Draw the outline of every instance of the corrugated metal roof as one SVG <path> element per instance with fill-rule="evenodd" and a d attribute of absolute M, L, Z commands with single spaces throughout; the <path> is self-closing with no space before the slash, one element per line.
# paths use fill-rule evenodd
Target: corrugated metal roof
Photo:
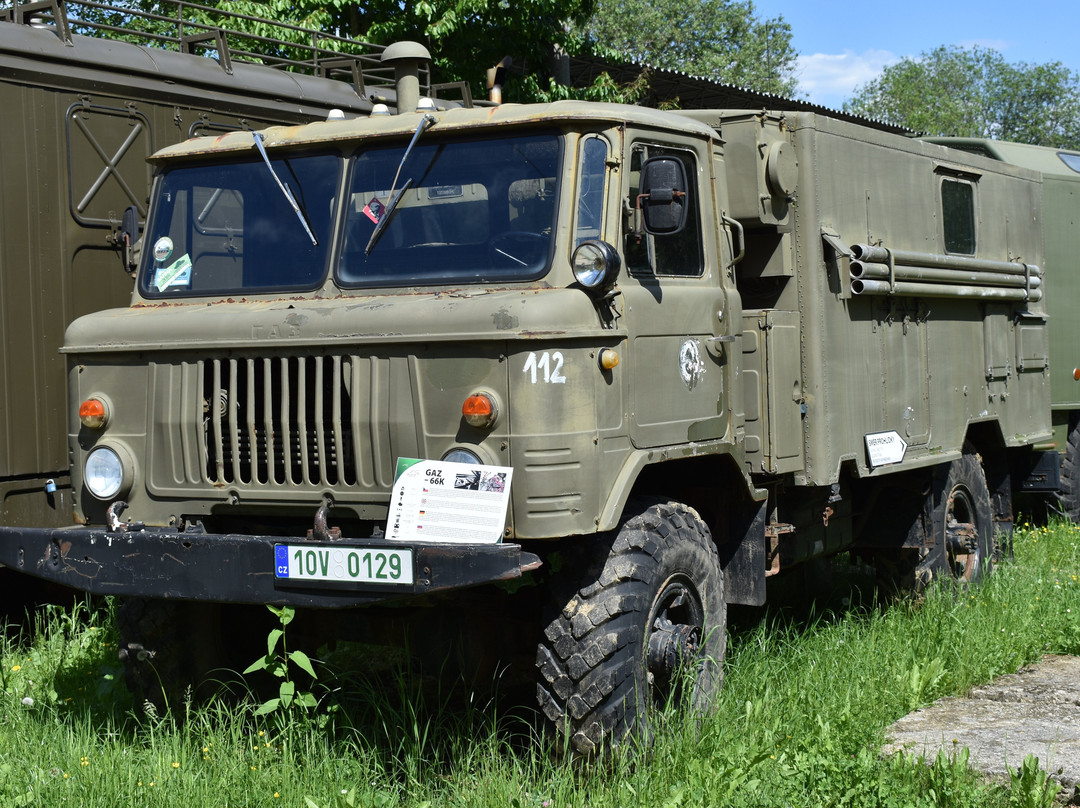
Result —
<path fill-rule="evenodd" d="M 619 63 L 592 56 L 574 56 L 569 58 L 571 86 L 584 87 L 591 85 L 595 79 L 605 72 L 618 84 L 627 84 L 638 78 L 643 71 L 649 71 L 649 93 L 638 103 L 647 106 L 655 106 L 678 98 L 679 107 L 685 109 L 755 109 L 764 108 L 780 111 L 807 111 L 859 124 L 884 131 L 902 134 L 913 134 L 911 130 L 805 101 L 720 83 L 685 73 L 636 63 Z"/>

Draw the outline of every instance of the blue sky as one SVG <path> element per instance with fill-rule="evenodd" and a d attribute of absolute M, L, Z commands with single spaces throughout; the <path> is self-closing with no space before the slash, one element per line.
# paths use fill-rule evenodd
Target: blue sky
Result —
<path fill-rule="evenodd" d="M 841 0 L 753 0 L 759 20 L 781 16 L 792 26 L 794 47 L 800 54 L 798 74 L 801 92 L 812 102 L 838 109 L 857 87 L 878 75 L 884 67 L 904 57 L 914 57 L 941 45 L 978 46 L 996 48 L 1009 62 L 1044 63 L 1058 61 L 1080 74 L 1080 1 L 1048 0 L 1023 3 L 989 0 L 977 3 L 964 0 L 907 0 L 888 2 Z"/>

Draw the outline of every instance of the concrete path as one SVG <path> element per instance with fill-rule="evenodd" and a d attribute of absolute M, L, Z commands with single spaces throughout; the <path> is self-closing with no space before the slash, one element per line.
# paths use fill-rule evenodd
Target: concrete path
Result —
<path fill-rule="evenodd" d="M 921 754 L 932 761 L 943 747 L 949 755 L 956 748 L 968 747 L 971 754 L 971 765 L 1007 782 L 1010 769 L 1015 771 L 1028 753 L 1037 756 L 1041 767 L 1063 786 L 1059 799 L 1080 804 L 1080 657 L 1046 656 L 1041 662 L 973 689 L 967 697 L 944 698 L 899 720 L 887 731 L 886 754 L 902 750 L 912 754 Z"/>

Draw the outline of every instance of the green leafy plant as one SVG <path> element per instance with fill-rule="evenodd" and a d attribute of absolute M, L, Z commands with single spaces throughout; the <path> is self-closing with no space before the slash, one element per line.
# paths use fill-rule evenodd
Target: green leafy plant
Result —
<path fill-rule="evenodd" d="M 318 679 L 311 660 L 302 650 L 288 650 L 285 630 L 295 617 L 295 610 L 287 606 L 278 607 L 268 604 L 267 608 L 278 618 L 280 626 L 271 630 L 267 638 L 267 653 L 247 667 L 243 673 L 247 675 L 259 671 L 266 670 L 280 680 L 278 695 L 265 701 L 255 712 L 256 716 L 268 715 L 279 711 L 296 710 L 306 711 L 317 706 L 318 700 L 310 690 L 298 690 L 290 666 L 296 666 L 314 680 Z"/>
<path fill-rule="evenodd" d="M 1050 778 L 1046 771 L 1039 769 L 1039 758 L 1029 753 L 1023 760 L 1020 768 L 1010 772 L 1010 783 L 1009 804 L 1011 808 L 1049 808 L 1054 805 L 1056 797 L 1062 786 Z"/>

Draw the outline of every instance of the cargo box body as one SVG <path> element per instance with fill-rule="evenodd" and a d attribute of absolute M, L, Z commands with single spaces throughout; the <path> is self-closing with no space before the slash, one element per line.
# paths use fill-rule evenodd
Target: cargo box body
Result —
<path fill-rule="evenodd" d="M 984 160 L 961 160 L 944 148 L 807 113 L 779 116 L 726 112 L 718 123 L 724 139 L 732 212 L 745 228 L 746 254 L 735 270 L 743 305 L 742 373 L 746 463 L 752 475 L 788 475 L 795 485 L 822 486 L 836 484 L 846 463 L 857 478 L 892 473 L 958 456 L 972 427 L 991 422 L 1006 447 L 1029 444 L 1048 435 L 1049 390 L 1047 320 L 1042 292 L 1041 181 L 1036 173 Z M 870 452 L 885 434 L 895 453 L 876 457 Z"/>

